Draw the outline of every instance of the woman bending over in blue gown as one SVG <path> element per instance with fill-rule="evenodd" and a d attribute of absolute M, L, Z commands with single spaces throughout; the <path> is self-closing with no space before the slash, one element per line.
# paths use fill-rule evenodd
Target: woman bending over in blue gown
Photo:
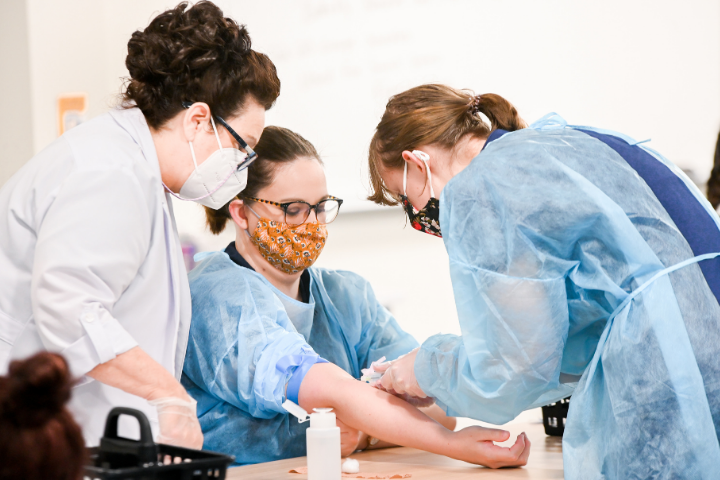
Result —
<path fill-rule="evenodd" d="M 189 276 L 192 298 L 192 321 L 182 382 L 198 403 L 198 415 L 204 435 L 204 448 L 233 454 L 239 464 L 250 464 L 306 455 L 305 423 L 300 424 L 283 409 L 282 404 L 286 398 L 309 410 L 319 407 L 334 407 L 342 433 L 343 456 L 357 449 L 394 445 L 409 446 L 492 467 L 525 465 L 531 444 L 522 433 L 510 449 L 492 444 L 510 438 L 507 431 L 470 427 L 454 433 L 455 420 L 434 406 L 422 411 L 400 399 L 357 380 L 362 370 L 383 356 L 393 360 L 419 346 L 415 339 L 401 329 L 394 318 L 377 300 L 368 282 L 351 272 L 310 267 L 323 249 L 327 236 L 326 225 L 335 219 L 342 201 L 329 195 L 321 160 L 313 146 L 302 137 L 284 128 L 266 127 L 255 149 L 259 158 L 249 167 L 247 188 L 219 211 L 206 209 L 209 228 L 217 235 L 230 220 L 236 226 L 236 240 L 223 251 L 205 254 Z"/>

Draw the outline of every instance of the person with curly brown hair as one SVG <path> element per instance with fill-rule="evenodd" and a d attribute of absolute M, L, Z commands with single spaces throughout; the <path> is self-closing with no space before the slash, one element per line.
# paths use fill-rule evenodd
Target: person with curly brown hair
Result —
<path fill-rule="evenodd" d="M 108 410 L 119 405 L 140 409 L 149 417 L 159 442 L 199 448 L 203 442 L 194 402 L 179 382 L 186 348 L 191 313 L 189 288 L 169 194 L 219 209 L 246 187 L 246 167 L 257 157 L 252 149 L 264 128 L 265 111 L 273 105 L 281 90 L 276 68 L 267 56 L 252 50 L 248 31 L 210 2 L 199 2 L 191 7 L 185 2 L 156 16 L 144 30 L 132 33 L 125 62 L 130 75 L 119 107 L 65 133 L 26 164 L 0 191 L 0 350 L 0 374 L 6 372 L 11 361 L 44 350 L 63 353 L 73 376 L 82 379 L 72 392 L 71 410 L 77 417 L 89 446 L 98 443 Z"/>
<path fill-rule="evenodd" d="M 0 477 L 4 480 L 77 480 L 81 478 L 83 466 L 86 460 L 86 452 L 81 430 L 66 407 L 70 397 L 73 383 L 66 361 L 62 356 L 47 352 L 41 352 L 25 360 L 11 362 L 7 376 L 0 376 Z"/>

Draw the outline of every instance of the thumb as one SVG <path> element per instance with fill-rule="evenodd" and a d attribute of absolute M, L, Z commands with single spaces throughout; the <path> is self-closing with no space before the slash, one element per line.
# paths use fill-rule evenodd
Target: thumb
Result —
<path fill-rule="evenodd" d="M 373 363 L 372 367 L 375 372 L 382 373 L 386 372 L 388 368 L 393 364 L 390 360 L 389 362 L 379 363 Z"/>
<path fill-rule="evenodd" d="M 495 442 L 504 442 L 510 438 L 510 432 L 501 429 L 485 428 L 483 427 L 483 433 L 482 431 L 483 440 L 489 440 Z"/>

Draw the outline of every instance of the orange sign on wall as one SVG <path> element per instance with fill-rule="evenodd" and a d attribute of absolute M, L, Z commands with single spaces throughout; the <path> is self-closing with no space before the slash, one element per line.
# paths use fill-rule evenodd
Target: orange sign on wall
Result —
<path fill-rule="evenodd" d="M 66 131 L 86 120 L 87 102 L 87 93 L 79 92 L 81 93 L 75 93 L 61 94 L 58 98 L 57 102 L 58 108 L 58 134 L 61 135 Z"/>

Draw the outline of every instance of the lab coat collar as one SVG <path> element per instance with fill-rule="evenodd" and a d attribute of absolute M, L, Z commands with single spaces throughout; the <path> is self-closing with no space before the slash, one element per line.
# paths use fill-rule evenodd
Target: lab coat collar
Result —
<path fill-rule="evenodd" d="M 129 134 L 138 145 L 144 157 L 159 179 L 161 179 L 158 157 L 149 127 L 145 118 L 141 110 L 138 107 L 128 108 L 117 107 L 109 112 L 118 125 Z"/>

